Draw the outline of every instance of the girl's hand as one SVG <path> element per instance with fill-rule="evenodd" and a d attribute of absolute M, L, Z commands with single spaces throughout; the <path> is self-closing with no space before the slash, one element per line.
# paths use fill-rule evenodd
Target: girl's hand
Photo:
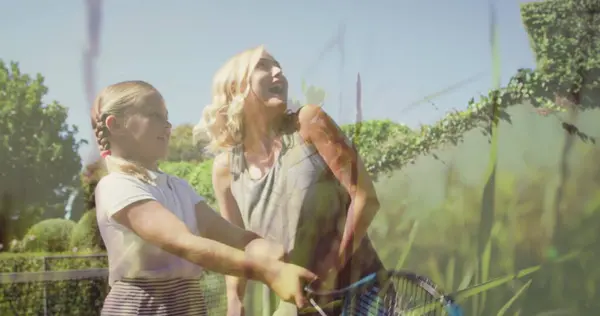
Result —
<path fill-rule="evenodd" d="M 293 264 L 285 263 L 281 261 L 274 261 L 268 264 L 268 268 L 265 277 L 265 283 L 284 301 L 295 304 L 299 308 L 306 306 L 308 302 L 305 296 L 304 289 L 305 285 L 317 279 L 317 276 L 313 273 L 299 266 Z"/>

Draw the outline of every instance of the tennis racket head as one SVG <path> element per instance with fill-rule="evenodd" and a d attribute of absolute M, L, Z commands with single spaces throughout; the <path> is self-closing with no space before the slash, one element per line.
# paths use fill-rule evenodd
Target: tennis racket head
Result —
<path fill-rule="evenodd" d="M 408 271 L 386 271 L 369 275 L 344 289 L 324 292 L 316 292 L 309 286 L 305 289 L 312 304 L 316 305 L 314 298 L 325 296 L 334 299 L 341 300 L 343 316 L 365 316 L 369 315 L 380 316 L 413 315 L 436 315 L 463 316 L 461 308 L 456 304 L 451 296 L 447 295 L 432 281 L 428 278 Z M 319 306 L 314 306 L 317 311 L 322 310 Z M 322 311 L 320 315 L 328 315 Z"/>

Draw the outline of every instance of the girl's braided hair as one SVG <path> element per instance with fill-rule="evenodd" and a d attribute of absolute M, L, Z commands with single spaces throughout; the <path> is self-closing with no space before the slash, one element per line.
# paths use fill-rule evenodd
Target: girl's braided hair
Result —
<path fill-rule="evenodd" d="M 153 86 L 146 82 L 142 81 L 124 81 L 109 86 L 105 88 L 99 93 L 94 102 L 91 115 L 91 122 L 96 138 L 99 149 L 105 161 L 108 172 L 121 172 L 129 174 L 147 183 L 153 183 L 148 170 L 136 163 L 122 158 L 112 156 L 110 150 L 111 149 L 109 139 L 110 133 L 106 125 L 106 119 L 111 115 L 118 117 L 125 117 L 127 110 L 134 106 L 139 105 L 139 101 L 145 96 L 151 93 L 156 93 L 157 91 Z"/>

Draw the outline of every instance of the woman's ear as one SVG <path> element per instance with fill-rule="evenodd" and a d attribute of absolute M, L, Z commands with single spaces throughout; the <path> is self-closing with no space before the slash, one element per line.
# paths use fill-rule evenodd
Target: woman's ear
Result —
<path fill-rule="evenodd" d="M 122 129 L 122 125 L 117 119 L 114 115 L 108 115 L 105 122 L 107 128 L 111 135 L 119 134 L 120 133 Z"/>

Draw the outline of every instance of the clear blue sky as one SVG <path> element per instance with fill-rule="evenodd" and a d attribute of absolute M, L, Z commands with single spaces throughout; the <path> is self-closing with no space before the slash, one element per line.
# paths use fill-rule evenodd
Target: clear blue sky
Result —
<path fill-rule="evenodd" d="M 166 98 L 173 124 L 196 123 L 203 107 L 210 99 L 210 82 L 215 72 L 232 54 L 262 43 L 280 61 L 290 81 L 291 97 L 300 98 L 301 79 L 323 88 L 329 93 L 324 108 L 340 123 L 353 122 L 356 72 L 361 72 L 363 87 L 363 119 L 386 118 L 413 126 L 423 123 L 431 124 L 452 108 L 463 109 L 471 97 L 487 92 L 491 86 L 491 56 L 489 44 L 489 18 L 487 0 L 446 1 L 442 0 L 304 1 L 236 1 L 178 0 L 169 2 L 164 0 L 104 0 L 103 25 L 101 36 L 101 51 L 97 65 L 98 88 L 120 80 L 139 79 L 148 81 L 157 87 Z M 80 127 L 80 137 L 88 139 L 91 134 L 82 76 L 82 50 L 86 42 L 86 20 L 84 0 L 41 1 L 37 0 L 0 0 L 0 58 L 6 61 L 18 61 L 23 72 L 44 74 L 49 91 L 48 100 L 56 100 L 69 108 L 69 122 Z M 522 1 L 512 0 L 497 1 L 503 83 L 516 72 L 516 68 L 533 67 L 533 59 L 526 33 L 520 19 L 519 6 Z M 478 80 L 455 91 L 435 99 L 437 109 L 425 102 L 409 111 L 403 109 L 411 103 L 483 71 L 487 73 Z M 336 33 L 340 23 L 346 24 L 345 63 L 340 72 L 340 54 L 335 50 L 318 61 L 318 55 L 327 41 Z M 338 95 L 341 90 L 343 107 L 341 112 Z M 307 73 L 309 66 L 317 62 L 315 70 Z"/>

